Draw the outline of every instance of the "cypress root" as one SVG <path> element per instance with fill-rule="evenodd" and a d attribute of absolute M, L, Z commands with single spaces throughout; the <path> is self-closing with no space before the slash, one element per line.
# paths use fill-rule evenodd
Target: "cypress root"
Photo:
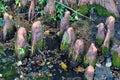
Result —
<path fill-rule="evenodd" d="M 48 2 L 44 9 L 47 14 L 52 15 L 55 13 L 56 9 L 55 4 L 55 0 L 48 0 Z"/>
<path fill-rule="evenodd" d="M 97 48 L 96 48 L 94 43 L 93 42 L 90 46 L 90 47 L 86 55 L 85 54 L 84 62 L 85 64 L 89 64 L 90 65 L 95 66 L 97 53 Z"/>
<path fill-rule="evenodd" d="M 115 22 L 115 18 L 113 16 L 109 16 L 111 17 L 108 17 L 106 21 L 107 29 L 109 29 L 111 33 L 110 36 L 110 38 L 113 38 L 114 37 L 115 29 L 114 31 Z"/>
<path fill-rule="evenodd" d="M 65 30 L 62 40 L 60 47 L 61 51 L 67 52 L 68 53 L 71 46 L 73 46 L 75 40 L 75 36 L 74 31 L 72 27 L 69 27 L 67 30 L 66 32 Z"/>
<path fill-rule="evenodd" d="M 62 32 L 62 33 L 67 30 L 67 29 L 69 26 L 69 22 L 70 12 L 68 11 L 66 12 L 65 13 L 65 14 L 63 18 L 61 19 L 60 26 L 60 32 Z"/>
<path fill-rule="evenodd" d="M 96 37 L 96 45 L 99 47 L 101 47 L 103 43 L 105 36 L 105 30 L 103 22 L 102 24 L 101 22 L 98 26 L 98 31 Z"/>
<path fill-rule="evenodd" d="M 45 46 L 45 42 L 43 38 L 43 33 L 42 26 L 40 21 L 37 21 L 33 23 L 31 31 L 32 31 L 32 54 L 36 52 L 38 50 L 43 50 Z"/>
<path fill-rule="evenodd" d="M 4 21 L 3 34 L 3 40 L 5 41 L 10 39 L 14 37 L 14 35 L 15 27 L 12 26 L 12 22 L 10 18 L 10 15 L 8 13 L 4 13 Z"/>
<path fill-rule="evenodd" d="M 108 28 L 107 33 L 105 39 L 102 46 L 102 53 L 107 56 L 109 52 L 110 42 L 110 35 L 111 33 L 109 29 Z"/>
<path fill-rule="evenodd" d="M 82 39 L 77 39 L 74 45 L 74 53 L 70 53 L 72 54 L 72 60 L 77 62 L 81 62 L 83 54 L 84 48 L 84 43 Z"/>
<path fill-rule="evenodd" d="M 86 71 L 85 72 L 85 76 L 86 80 L 94 80 L 94 71 L 95 71 L 93 66 L 89 65 L 91 66 L 88 66 Z"/>
<path fill-rule="evenodd" d="M 18 30 L 17 35 L 17 39 L 15 45 L 15 52 L 17 53 L 17 57 L 20 59 L 21 59 L 27 55 L 28 53 L 27 40 L 27 33 L 25 28 L 24 27 L 20 27 Z"/>

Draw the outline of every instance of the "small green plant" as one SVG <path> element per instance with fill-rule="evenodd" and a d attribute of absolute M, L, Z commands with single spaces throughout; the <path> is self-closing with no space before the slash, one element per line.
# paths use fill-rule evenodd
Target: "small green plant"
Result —
<path fill-rule="evenodd" d="M 8 6 L 7 6 L 4 4 L 8 1 L 6 0 L 1 0 L 0 3 L 0 17 L 4 16 L 3 15 L 7 10 Z"/>
<path fill-rule="evenodd" d="M 17 7 L 21 7 L 21 5 L 20 0 L 15 0 L 15 4 L 19 6 Z"/>
<path fill-rule="evenodd" d="M 60 4 L 56 3 L 55 4 L 57 13 L 56 13 L 58 18 L 61 19 L 63 18 L 65 10 L 65 7 Z"/>
<path fill-rule="evenodd" d="M 120 68 L 120 56 L 119 56 L 117 51 L 114 51 L 112 57 L 112 63 L 114 67 L 119 68 Z"/>
<path fill-rule="evenodd" d="M 96 45 L 99 47 L 101 47 L 104 40 L 100 39 L 97 37 L 96 38 Z"/>
<path fill-rule="evenodd" d="M 109 52 L 109 48 L 107 47 L 103 47 L 102 52 L 104 54 L 108 54 Z"/>

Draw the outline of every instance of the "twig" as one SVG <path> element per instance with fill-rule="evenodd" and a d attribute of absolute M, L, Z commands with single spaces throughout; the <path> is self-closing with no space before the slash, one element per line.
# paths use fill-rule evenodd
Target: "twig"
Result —
<path fill-rule="evenodd" d="M 69 7 L 57 1 L 54 1 L 57 3 L 67 8 L 75 13 L 88 19 L 92 21 L 93 21 L 95 20 L 91 19 L 88 17 L 80 13 Z"/>

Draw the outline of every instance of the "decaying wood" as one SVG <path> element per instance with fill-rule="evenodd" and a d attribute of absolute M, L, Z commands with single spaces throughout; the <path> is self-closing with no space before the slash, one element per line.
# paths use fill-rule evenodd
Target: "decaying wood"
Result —
<path fill-rule="evenodd" d="M 31 0 L 31 3 L 29 9 L 28 15 L 28 19 L 30 22 L 32 18 L 33 18 L 35 14 L 35 0 Z"/>
<path fill-rule="evenodd" d="M 55 5 L 55 0 L 48 0 L 48 2 L 44 9 L 46 13 L 51 15 L 55 13 L 56 10 Z"/>

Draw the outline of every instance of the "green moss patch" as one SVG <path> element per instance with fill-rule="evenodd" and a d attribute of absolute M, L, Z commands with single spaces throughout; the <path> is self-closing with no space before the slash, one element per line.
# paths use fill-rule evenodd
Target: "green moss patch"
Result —
<path fill-rule="evenodd" d="M 114 67 L 120 68 L 120 57 L 116 51 L 114 51 L 112 57 L 112 63 Z"/>

